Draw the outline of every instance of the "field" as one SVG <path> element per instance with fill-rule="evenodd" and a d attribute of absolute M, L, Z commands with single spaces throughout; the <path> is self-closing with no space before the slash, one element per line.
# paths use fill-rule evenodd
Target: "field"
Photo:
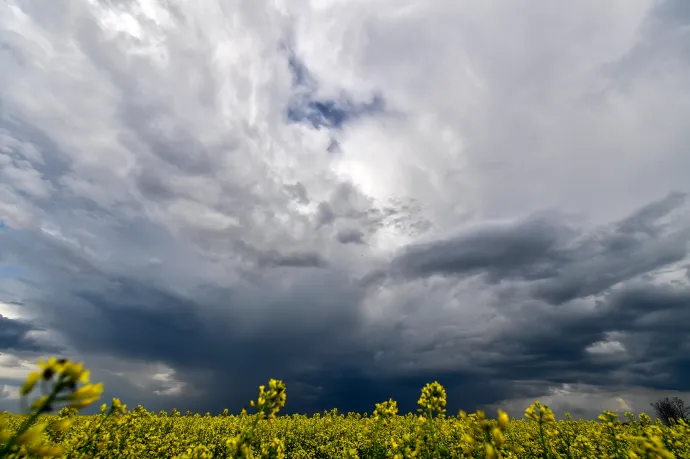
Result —
<path fill-rule="evenodd" d="M 267 386 L 260 386 L 257 400 L 250 403 L 255 413 L 209 415 L 181 416 L 178 411 L 153 413 L 139 406 L 129 411 L 117 398 L 109 405 L 102 404 L 100 414 L 91 416 L 78 415 L 78 411 L 97 401 L 103 389 L 102 385 L 88 383 L 88 372 L 79 364 L 52 359 L 38 364 L 42 368 L 28 377 L 22 392 L 28 396 L 39 382 L 50 385 L 49 393 L 35 400 L 28 415 L 2 414 L 0 420 L 0 457 L 129 458 L 396 458 L 616 458 L 690 458 L 690 427 L 682 421 L 670 427 L 654 422 L 644 412 L 637 419 L 629 412 L 624 425 L 613 412 L 603 412 L 598 421 L 573 421 L 568 414 L 566 420 L 556 421 L 551 409 L 536 402 L 526 410 L 522 419 L 510 419 L 507 413 L 499 411 L 495 419 L 488 419 L 482 411 L 468 415 L 463 412 L 451 417 L 445 412 L 446 396 L 444 388 L 438 383 L 427 384 L 421 391 L 418 414 L 397 415 L 397 402 L 390 400 L 375 405 L 372 415 L 340 414 L 335 410 L 314 416 L 276 416 L 286 401 L 286 387 L 281 381 L 271 380 Z M 60 407 L 58 414 L 48 414 Z"/>

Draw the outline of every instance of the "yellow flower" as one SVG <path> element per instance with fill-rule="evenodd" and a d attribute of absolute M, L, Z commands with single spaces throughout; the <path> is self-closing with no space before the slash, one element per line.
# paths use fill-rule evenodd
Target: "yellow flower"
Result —
<path fill-rule="evenodd" d="M 80 382 L 88 385 L 89 379 L 89 371 L 84 368 L 82 363 L 66 362 L 63 372 L 68 378 L 70 382 Z"/>
<path fill-rule="evenodd" d="M 30 407 L 32 410 L 40 407 L 47 401 L 49 397 L 46 395 L 47 396 L 42 396 L 37 399 L 32 403 Z"/>
<path fill-rule="evenodd" d="M 83 384 L 89 384 L 90 374 L 89 370 L 83 370 L 79 376 L 78 381 L 79 382 Z"/>
<path fill-rule="evenodd" d="M 445 414 L 446 398 L 446 394 L 445 390 L 441 384 L 437 382 L 434 382 L 426 385 L 422 390 L 422 394 L 417 404 L 421 407 L 419 411 L 425 414 L 429 413 L 433 415 L 433 411 L 439 414 Z"/>
<path fill-rule="evenodd" d="M 492 438 L 495 444 L 500 447 L 501 446 L 505 443 L 505 440 L 502 433 L 501 429 L 497 427 L 492 430 Z"/>
<path fill-rule="evenodd" d="M 498 425 L 501 430 L 505 430 L 507 427 L 509 423 L 509 417 L 507 413 L 502 411 L 503 410 L 498 410 Z"/>
<path fill-rule="evenodd" d="M 55 445 L 40 445 L 31 451 L 38 456 L 43 457 L 52 457 L 61 456 L 65 451 L 63 447 Z"/>
<path fill-rule="evenodd" d="M 87 399 L 70 403 L 68 406 L 75 409 L 80 410 L 85 408 L 92 404 L 98 400 L 98 397 L 95 398 Z"/>
<path fill-rule="evenodd" d="M 44 424 L 38 424 L 30 427 L 27 431 L 20 435 L 17 442 L 18 444 L 28 446 L 26 447 L 31 448 L 40 445 L 42 433 L 45 429 L 46 425 Z"/>
<path fill-rule="evenodd" d="M 553 413 L 547 405 L 541 405 L 539 401 L 536 401 L 528 407 L 525 411 L 525 416 L 530 420 L 538 422 L 547 423 L 551 423 L 555 422 L 555 418 Z"/>
<path fill-rule="evenodd" d="M 22 396 L 26 396 L 32 391 L 36 384 L 40 379 L 43 373 L 34 371 L 29 374 L 24 383 L 22 387 L 20 392 Z"/>
<path fill-rule="evenodd" d="M 88 384 L 79 388 L 67 396 L 67 400 L 76 400 L 98 398 L 102 394 L 103 390 L 103 383 L 98 383 L 96 384 Z"/>
<path fill-rule="evenodd" d="M 380 418 L 386 421 L 396 416 L 398 411 L 397 402 L 392 399 L 388 399 L 390 400 L 380 403 L 376 403 L 374 413 L 375 418 Z"/>
<path fill-rule="evenodd" d="M 55 421 L 51 426 L 53 429 L 59 432 L 63 432 L 70 428 L 74 422 L 73 419 L 72 419 L 65 418 L 58 421 Z"/>

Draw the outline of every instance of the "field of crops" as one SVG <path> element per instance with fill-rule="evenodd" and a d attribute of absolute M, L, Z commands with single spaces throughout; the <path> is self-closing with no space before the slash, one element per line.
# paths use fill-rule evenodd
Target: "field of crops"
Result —
<path fill-rule="evenodd" d="M 556 421 L 551 409 L 536 402 L 526 410 L 522 419 L 509 419 L 508 414 L 499 411 L 495 419 L 488 419 L 483 412 L 451 416 L 445 412 L 446 396 L 444 388 L 438 383 L 427 384 L 421 391 L 418 415 L 398 416 L 396 401 L 389 400 L 376 405 L 371 415 L 339 414 L 336 410 L 316 416 L 276 416 L 286 401 L 286 389 L 282 381 L 270 380 L 268 387 L 260 386 L 257 400 L 251 402 L 254 413 L 210 415 L 181 416 L 175 409 L 171 414 L 149 412 L 140 406 L 129 411 L 117 398 L 109 406 L 103 404 L 99 415 L 83 416 L 77 412 L 97 401 L 103 389 L 101 384 L 89 384 L 88 373 L 80 364 L 53 359 L 39 363 L 41 370 L 30 374 L 21 392 L 29 396 L 38 383 L 49 386 L 48 394 L 35 399 L 29 415 L 2 414 L 0 420 L 0 458 L 49 456 L 71 458 L 284 458 L 461 458 L 690 458 L 690 427 L 683 421 L 669 427 L 654 422 L 644 413 L 637 419 L 629 412 L 623 425 L 613 412 L 603 412 L 598 421 Z"/>

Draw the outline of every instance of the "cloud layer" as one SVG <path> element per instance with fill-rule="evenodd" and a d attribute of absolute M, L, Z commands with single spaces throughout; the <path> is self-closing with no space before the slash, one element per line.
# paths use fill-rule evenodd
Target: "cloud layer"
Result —
<path fill-rule="evenodd" d="M 238 411 L 268 378 L 282 378 L 288 386 L 288 412 L 370 411 L 375 403 L 392 396 L 411 411 L 423 384 L 437 379 L 449 389 L 449 410 L 506 407 L 515 415 L 538 397 L 559 411 L 592 418 L 604 409 L 643 411 L 657 398 L 690 392 L 687 330 L 690 325 L 690 206 L 688 202 L 690 91 L 690 11 L 684 1 L 539 2 L 417 1 L 188 2 L 147 0 L 75 1 L 59 7 L 32 0 L 9 1 L 0 6 L 0 383 L 0 408 L 15 408 L 18 387 L 32 360 L 56 352 L 86 361 L 111 396 L 155 410 Z"/>

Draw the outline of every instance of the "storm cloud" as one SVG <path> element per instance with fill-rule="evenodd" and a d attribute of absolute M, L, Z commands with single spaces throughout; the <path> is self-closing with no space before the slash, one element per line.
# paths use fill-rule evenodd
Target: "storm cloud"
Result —
<path fill-rule="evenodd" d="M 506 408 L 516 417 L 534 399 L 590 419 L 604 410 L 650 412 L 649 402 L 690 393 L 690 264 L 689 145 L 690 137 L 690 13 L 684 1 L 541 2 L 529 1 L 298 2 L 287 6 L 277 2 L 77 1 L 61 6 L 11 0 L 0 5 L 0 408 L 17 409 L 18 386 L 35 360 L 55 353 L 84 361 L 111 396 L 155 410 L 240 411 L 270 377 L 284 379 L 288 392 L 287 412 L 368 411 L 379 401 L 394 397 L 403 411 L 414 410 L 421 386 L 438 379 L 448 390 L 449 411 Z"/>

